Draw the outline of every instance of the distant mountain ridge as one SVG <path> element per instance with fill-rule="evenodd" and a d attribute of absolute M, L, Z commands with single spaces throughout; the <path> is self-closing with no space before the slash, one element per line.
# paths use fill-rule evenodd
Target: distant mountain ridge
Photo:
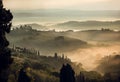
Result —
<path fill-rule="evenodd" d="M 70 25 L 77 26 L 82 25 L 80 26 L 84 25 L 83 26 L 89 25 L 93 25 L 93 26 L 97 24 L 98 25 L 105 24 L 103 25 L 112 24 L 120 24 L 120 20 L 114 21 L 96 21 L 93 20 L 89 21 L 69 21 L 62 23 L 56 24 L 60 26 L 66 25 Z"/>

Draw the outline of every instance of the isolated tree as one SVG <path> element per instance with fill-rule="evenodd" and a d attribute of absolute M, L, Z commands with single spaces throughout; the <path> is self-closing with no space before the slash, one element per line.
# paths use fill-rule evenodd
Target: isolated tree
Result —
<path fill-rule="evenodd" d="M 38 50 L 37 55 L 40 56 L 40 52 Z"/>
<path fill-rule="evenodd" d="M 55 58 L 58 58 L 58 54 L 56 52 L 54 55 Z"/>
<path fill-rule="evenodd" d="M 9 66 L 12 62 L 13 60 L 11 57 L 11 52 L 9 48 L 8 47 L 9 43 L 6 38 L 5 35 L 5 34 L 10 32 L 11 25 L 12 25 L 11 21 L 13 17 L 10 11 L 11 10 L 5 10 L 7 9 L 3 8 L 3 5 L 2 0 L 0 0 L 0 82 L 7 82 L 8 78 L 8 70 Z"/>
<path fill-rule="evenodd" d="M 63 53 L 62 55 L 62 59 L 66 58 L 65 57 Z"/>
<path fill-rule="evenodd" d="M 60 71 L 60 82 L 75 82 L 75 75 L 74 77 L 75 73 L 72 68 L 71 65 L 67 64 L 68 65 L 63 65 L 63 66 Z"/>

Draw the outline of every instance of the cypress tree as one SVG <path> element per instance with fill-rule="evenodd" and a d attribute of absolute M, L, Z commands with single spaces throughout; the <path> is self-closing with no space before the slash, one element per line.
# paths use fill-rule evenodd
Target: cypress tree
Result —
<path fill-rule="evenodd" d="M 0 0 L 0 82 L 7 82 L 9 73 L 8 72 L 9 67 L 13 60 L 11 57 L 11 52 L 9 48 L 8 47 L 9 43 L 6 38 L 5 35 L 5 34 L 10 32 L 11 24 L 12 26 L 11 20 L 13 19 L 13 15 L 11 14 L 10 10 L 5 10 L 7 9 L 3 8 L 3 5 L 2 0 Z"/>
<path fill-rule="evenodd" d="M 24 68 L 20 69 L 18 80 L 17 82 L 30 82 L 31 80 L 27 74 Z"/>
<path fill-rule="evenodd" d="M 75 75 L 74 77 L 75 73 L 73 69 L 72 69 L 71 65 L 67 64 L 68 65 L 63 65 L 63 66 L 60 71 L 60 82 L 75 82 Z"/>

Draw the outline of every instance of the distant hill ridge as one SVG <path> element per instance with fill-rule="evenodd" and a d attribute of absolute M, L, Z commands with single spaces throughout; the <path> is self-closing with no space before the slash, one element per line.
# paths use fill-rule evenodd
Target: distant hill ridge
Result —
<path fill-rule="evenodd" d="M 120 20 L 112 21 L 99 21 L 91 20 L 89 21 L 69 21 L 61 23 L 47 25 L 43 25 L 35 23 L 29 24 L 25 24 L 23 25 L 28 25 L 32 27 L 33 29 L 42 30 L 48 30 L 46 31 L 53 29 L 60 31 L 58 30 L 62 31 L 71 30 L 90 30 L 95 29 L 108 28 L 114 30 L 120 30 Z M 12 27 L 14 28 L 18 27 L 21 25 L 17 26 Z"/>
<path fill-rule="evenodd" d="M 80 26 L 78 27 L 83 26 L 90 26 L 88 27 L 97 26 L 101 26 L 102 25 L 106 26 L 109 25 L 107 26 L 114 25 L 119 25 L 120 27 L 120 20 L 116 20 L 118 21 L 69 21 L 62 23 L 56 24 L 56 26 L 68 26 L 72 27 L 75 26 L 73 27 Z"/>

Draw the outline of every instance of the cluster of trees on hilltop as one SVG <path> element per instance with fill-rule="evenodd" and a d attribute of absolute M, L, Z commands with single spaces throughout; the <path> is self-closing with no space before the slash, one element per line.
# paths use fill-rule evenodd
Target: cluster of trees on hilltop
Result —
<path fill-rule="evenodd" d="M 37 30 L 32 28 L 32 26 L 26 25 L 22 25 L 18 26 L 14 28 L 12 28 L 10 35 L 14 35 L 13 36 L 17 34 L 22 35 L 20 34 L 25 35 L 25 33 L 31 35 L 29 34 L 34 34 L 32 35 L 37 34 L 38 31 Z"/>
<path fill-rule="evenodd" d="M 33 30 L 31 26 L 27 25 L 21 25 L 17 27 L 12 29 L 13 31 L 16 30 Z"/>

